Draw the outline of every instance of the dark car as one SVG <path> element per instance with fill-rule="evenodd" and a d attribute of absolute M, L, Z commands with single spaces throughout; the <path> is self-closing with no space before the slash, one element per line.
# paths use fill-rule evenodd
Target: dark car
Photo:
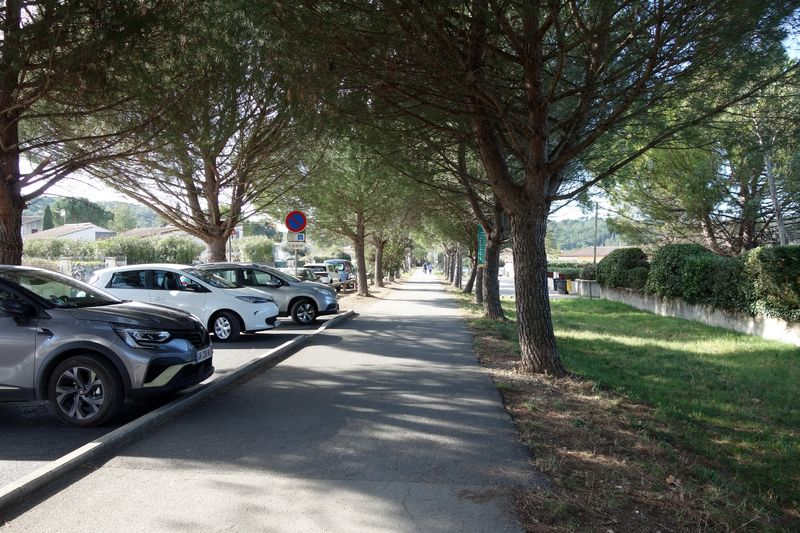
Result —
<path fill-rule="evenodd" d="M 0 401 L 48 400 L 58 417 L 68 423 L 80 426 L 96 426 L 113 418 L 128 397 L 165 393 L 190 386 L 204 380 L 213 373 L 211 344 L 207 330 L 197 318 L 184 312 L 156 305 L 124 301 L 79 281 L 47 270 L 0 265 Z"/>

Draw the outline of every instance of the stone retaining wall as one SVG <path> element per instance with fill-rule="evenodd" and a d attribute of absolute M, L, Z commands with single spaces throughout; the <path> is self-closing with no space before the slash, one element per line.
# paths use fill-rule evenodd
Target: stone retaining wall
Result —
<path fill-rule="evenodd" d="M 595 281 L 583 280 L 574 280 L 573 285 L 574 293 L 584 297 L 602 298 L 627 304 L 633 307 L 660 315 L 682 318 L 757 336 L 767 339 L 780 341 L 800 346 L 800 323 L 791 323 L 775 318 L 727 312 L 701 304 L 690 304 L 680 299 L 663 298 L 632 289 L 603 287 Z"/>

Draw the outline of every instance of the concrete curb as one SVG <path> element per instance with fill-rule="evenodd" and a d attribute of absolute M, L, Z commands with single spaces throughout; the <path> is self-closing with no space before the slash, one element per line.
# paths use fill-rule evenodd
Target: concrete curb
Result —
<path fill-rule="evenodd" d="M 310 339 L 337 324 L 358 315 L 352 310 L 329 320 L 310 334 L 299 336 L 279 346 L 273 350 L 242 365 L 229 374 L 216 379 L 206 386 L 196 392 L 158 408 L 90 442 L 9 484 L 0 488 L 0 511 L 20 501 L 27 495 L 43 487 L 65 474 L 135 439 L 147 430 L 151 430 L 233 385 L 234 383 L 251 375 L 262 369 L 277 365 L 288 354 L 297 348 L 307 343 Z"/>

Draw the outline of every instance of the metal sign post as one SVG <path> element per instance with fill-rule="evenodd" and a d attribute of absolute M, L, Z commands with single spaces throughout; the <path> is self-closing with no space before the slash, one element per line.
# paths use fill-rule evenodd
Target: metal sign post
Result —
<path fill-rule="evenodd" d="M 290 248 L 294 249 L 295 269 L 295 276 L 298 272 L 298 249 L 305 247 L 305 235 L 304 231 L 307 224 L 307 220 L 306 216 L 303 212 L 295 210 L 288 213 L 285 219 L 285 225 L 289 231 L 287 235 L 287 243 Z"/>

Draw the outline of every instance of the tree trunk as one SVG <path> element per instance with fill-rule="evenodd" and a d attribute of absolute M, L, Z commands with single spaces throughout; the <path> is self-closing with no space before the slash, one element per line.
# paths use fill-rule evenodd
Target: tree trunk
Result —
<path fill-rule="evenodd" d="M 454 285 L 458 288 L 462 288 L 463 266 L 463 256 L 459 245 L 456 249 L 456 269 Z"/>
<path fill-rule="evenodd" d="M 477 257 L 473 257 L 471 260 L 471 269 L 469 278 L 467 283 L 464 288 L 463 292 L 468 294 L 472 293 L 476 277 L 477 265 Z"/>
<path fill-rule="evenodd" d="M 449 256 L 446 250 L 444 254 L 443 252 L 443 273 L 446 279 L 449 278 Z"/>
<path fill-rule="evenodd" d="M 25 201 L 22 197 L 19 163 L 19 112 L 16 108 L 16 96 L 20 79 L 19 68 L 24 64 L 19 57 L 23 48 L 20 44 L 20 30 L 22 10 L 22 1 L 8 1 L 5 15 L 3 57 L 3 75 L 0 79 L 0 109 L 5 111 L 0 116 L 0 264 L 20 265 L 22 256 L 23 246 L 21 234 L 22 214 L 25 207 Z"/>
<path fill-rule="evenodd" d="M 228 236 L 210 236 L 203 240 L 207 243 L 209 255 L 209 262 L 225 262 L 228 260 L 227 253 Z"/>
<path fill-rule="evenodd" d="M 383 276 L 383 267 L 382 267 L 384 247 L 385 247 L 385 242 L 378 239 L 375 243 L 375 258 L 374 271 L 375 285 L 378 287 L 384 287 Z"/>
<path fill-rule="evenodd" d="M 545 238 L 549 205 L 534 205 L 526 210 L 511 216 L 516 295 L 517 320 L 522 366 L 526 371 L 561 376 L 566 373 L 559 356 L 553 331 L 547 286 Z M 487 248 L 487 262 L 490 255 Z"/>
<path fill-rule="evenodd" d="M 774 209 L 777 232 L 778 232 L 779 245 L 788 245 L 789 241 L 788 236 L 786 232 L 781 209 L 781 203 L 777 195 L 777 190 L 774 176 L 772 159 L 769 153 L 765 156 L 766 162 L 766 171 L 771 200 L 772 200 Z"/>
<path fill-rule="evenodd" d="M 452 285 L 455 281 L 456 263 L 455 253 L 454 250 L 449 252 L 450 258 L 449 262 L 450 264 L 449 281 Z"/>
<path fill-rule="evenodd" d="M 485 269 L 483 265 L 479 265 L 476 270 L 475 291 L 475 303 L 481 306 L 484 302 L 484 284 L 483 280 L 484 276 L 484 271 Z"/>
<path fill-rule="evenodd" d="M 486 250 L 486 267 L 483 275 L 484 291 L 484 305 L 486 317 L 495 320 L 506 320 L 501 305 L 499 287 L 499 268 L 500 242 L 497 234 L 500 233 L 496 230 L 487 235 Z"/>
<path fill-rule="evenodd" d="M 356 218 L 356 236 L 353 240 L 353 244 L 355 249 L 357 265 L 358 293 L 361 296 L 369 296 L 366 268 L 365 247 L 365 230 L 364 226 L 363 215 L 359 213 Z"/>

